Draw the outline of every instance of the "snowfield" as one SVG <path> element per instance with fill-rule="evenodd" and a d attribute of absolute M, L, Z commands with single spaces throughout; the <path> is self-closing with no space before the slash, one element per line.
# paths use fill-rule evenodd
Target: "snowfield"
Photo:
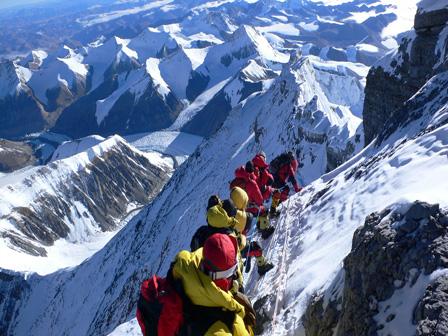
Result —
<path fill-rule="evenodd" d="M 125 138 L 131 145 L 144 152 L 154 152 L 171 157 L 175 160 L 174 166 L 178 166 L 187 160 L 189 156 L 193 153 L 202 141 L 202 137 L 181 132 L 173 131 L 161 131 L 145 134 L 138 134 L 125 137 Z"/>

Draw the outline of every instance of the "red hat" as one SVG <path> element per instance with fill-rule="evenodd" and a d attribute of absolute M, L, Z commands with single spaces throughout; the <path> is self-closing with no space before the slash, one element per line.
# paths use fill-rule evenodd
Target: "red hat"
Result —
<path fill-rule="evenodd" d="M 224 271 L 230 269 L 236 265 L 237 261 L 237 245 L 236 240 L 232 239 L 229 235 L 218 233 L 211 235 L 205 242 L 203 249 L 204 263 L 204 267 L 206 270 L 215 272 L 218 271 Z"/>
<path fill-rule="evenodd" d="M 208 238 L 204 243 L 203 254 L 204 258 L 203 267 L 203 271 L 210 277 L 217 287 L 225 291 L 231 290 L 234 276 L 237 270 L 238 265 L 237 256 L 237 240 L 225 234 L 216 233 Z"/>
<path fill-rule="evenodd" d="M 252 160 L 254 166 L 256 167 L 263 168 L 267 168 L 269 165 L 266 163 L 265 158 L 266 157 L 261 156 L 263 155 L 257 154 Z"/>

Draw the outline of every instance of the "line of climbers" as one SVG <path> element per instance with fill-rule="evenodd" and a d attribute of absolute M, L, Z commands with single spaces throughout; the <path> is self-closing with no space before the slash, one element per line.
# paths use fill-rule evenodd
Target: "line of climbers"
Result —
<path fill-rule="evenodd" d="M 255 312 L 249 299 L 244 293 L 243 280 L 244 259 L 246 259 L 246 273 L 250 267 L 250 257 L 256 257 L 258 270 L 260 277 L 275 266 L 265 259 L 260 244 L 245 237 L 250 233 L 254 219 L 263 239 L 267 239 L 275 231 L 269 219 L 280 215 L 276 207 L 288 198 L 290 189 L 287 183 L 291 183 L 296 193 L 302 190 L 294 176 L 299 164 L 292 152 L 282 154 L 267 165 L 265 153 L 261 152 L 243 166 L 236 169 L 234 178 L 230 183 L 230 199 L 222 200 L 216 195 L 212 195 L 208 200 L 206 217 L 207 225 L 200 227 L 193 236 L 190 246 L 191 252 L 185 250 L 178 253 L 165 278 L 154 276 L 142 282 L 137 309 L 137 319 L 144 336 L 192 336 L 207 335 L 222 336 L 226 335 L 245 336 L 252 335 L 256 323 Z M 272 199 L 271 206 L 267 208 L 263 205 Z"/>

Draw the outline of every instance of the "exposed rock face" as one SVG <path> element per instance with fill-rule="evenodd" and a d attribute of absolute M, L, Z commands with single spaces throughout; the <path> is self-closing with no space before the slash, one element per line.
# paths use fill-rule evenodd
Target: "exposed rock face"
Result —
<path fill-rule="evenodd" d="M 35 185 L 36 193 L 29 204 L 14 206 L 9 210 L 0 213 L 0 218 L 12 224 L 15 230 L 8 229 L 0 231 L 0 236 L 7 239 L 16 249 L 32 255 L 46 255 L 45 247 L 52 245 L 57 239 L 64 238 L 71 240 L 77 240 L 70 235 L 74 226 L 79 231 L 84 231 L 77 226 L 86 226 L 86 232 L 91 224 L 97 226 L 103 231 L 114 230 L 126 214 L 129 203 L 146 204 L 157 194 L 169 177 L 168 172 L 154 165 L 144 156 L 134 151 L 122 141 L 118 143 L 100 155 L 95 156 L 90 162 L 83 167 L 65 174 L 66 168 L 63 161 L 57 161 L 37 169 L 23 180 L 22 184 L 30 186 Z M 21 185 L 15 185 L 6 186 L 11 194 L 21 191 Z M 42 187 L 38 184 L 42 181 L 47 181 L 48 187 Z"/>
<path fill-rule="evenodd" d="M 7 335 L 9 322 L 13 319 L 14 312 L 18 303 L 27 292 L 29 285 L 24 278 L 23 274 L 16 273 L 11 271 L 0 269 L 0 335 Z"/>
<path fill-rule="evenodd" d="M 389 326 L 399 314 L 403 314 L 391 298 L 399 295 L 400 291 L 415 287 L 414 294 L 424 296 L 415 298 L 416 306 L 412 307 L 411 316 L 403 317 L 413 322 L 412 328 L 419 335 L 445 335 L 448 327 L 448 306 L 446 302 L 447 276 L 436 276 L 436 270 L 448 268 L 448 215 L 439 209 L 439 206 L 416 201 L 405 211 L 398 209 L 386 209 L 379 213 L 374 213 L 367 217 L 364 225 L 354 233 L 352 252 L 344 259 L 344 280 L 330 287 L 326 292 L 315 297 L 308 308 L 305 319 L 306 335 L 386 335 Z M 419 287 L 423 287 L 422 294 L 415 293 Z"/>
<path fill-rule="evenodd" d="M 13 142 L 6 140 L 0 140 L 0 172 L 4 172 L 8 173 L 27 166 L 32 165 L 37 161 L 33 153 L 32 147 L 24 143 L 18 142 Z"/>
<path fill-rule="evenodd" d="M 414 95 L 432 76 L 447 69 L 446 49 L 448 51 L 448 44 L 442 40 L 447 38 L 441 34 L 448 21 L 448 9 L 429 12 L 417 12 L 415 19 L 415 31 L 403 40 L 397 52 L 392 58 L 386 57 L 370 70 L 367 79 L 364 106 L 363 119 L 365 134 L 365 144 L 367 145 L 376 137 L 380 135 L 389 118 L 393 117 L 406 101 Z M 445 50 L 438 50 L 438 45 L 444 46 Z"/>
<path fill-rule="evenodd" d="M 435 336 L 439 336 L 448 335 L 448 276 L 445 275 L 435 280 L 426 290 L 424 296 L 417 307 L 414 313 L 414 318 L 417 323 L 417 329 L 416 336 L 430 335 Z"/>
<path fill-rule="evenodd" d="M 0 137 L 11 137 L 23 134 L 37 131 L 43 129 L 46 123 L 41 107 L 33 98 L 30 91 L 26 86 L 22 85 L 14 63 L 11 61 L 0 61 Z"/>
<path fill-rule="evenodd" d="M 154 87 L 154 84 L 148 80 L 148 84 L 140 97 L 129 91 L 125 92 L 116 101 L 106 117 L 99 124 L 95 116 L 97 105 L 97 101 L 105 99 L 119 88 L 118 80 L 117 76 L 113 76 L 103 82 L 97 89 L 82 97 L 63 111 L 55 126 L 52 130 L 58 133 L 67 134 L 75 138 L 82 137 L 91 134 L 99 134 L 103 136 L 108 136 L 114 134 L 129 134 L 160 130 L 171 125 L 178 115 L 182 107 L 181 102 L 170 92 L 165 99 L 160 95 Z"/>

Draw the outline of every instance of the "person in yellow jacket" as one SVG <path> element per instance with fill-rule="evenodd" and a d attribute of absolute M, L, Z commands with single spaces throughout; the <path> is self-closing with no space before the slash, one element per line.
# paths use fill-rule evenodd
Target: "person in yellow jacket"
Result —
<path fill-rule="evenodd" d="M 173 279 L 180 280 L 185 294 L 191 302 L 191 312 L 185 317 L 192 327 L 191 334 L 196 336 L 249 336 L 253 335 L 252 329 L 255 324 L 255 313 L 248 299 L 240 294 L 234 296 L 230 291 L 235 274 L 238 267 L 238 248 L 236 240 L 229 235 L 217 233 L 209 237 L 205 242 L 204 247 L 193 252 L 181 251 L 177 256 L 172 268 Z"/>
<path fill-rule="evenodd" d="M 242 233 L 245 242 L 245 234 L 247 234 L 250 229 L 251 224 L 252 220 L 252 214 L 245 211 L 249 202 L 249 198 L 246 192 L 242 188 L 238 187 L 231 188 L 230 198 L 237 210 L 235 215 L 235 219 L 239 222 L 233 226 Z M 262 250 L 260 246 L 256 241 L 252 241 L 250 245 L 241 250 L 243 257 L 248 253 L 252 256 L 256 256 L 259 276 L 263 275 L 274 267 L 274 265 L 266 260 L 262 253 Z"/>
<path fill-rule="evenodd" d="M 240 223 L 235 217 L 237 211 L 232 202 L 228 200 L 221 201 L 217 196 L 211 196 L 217 199 L 211 203 L 209 199 L 209 207 L 207 211 L 207 222 L 210 227 L 217 232 L 227 234 L 235 238 L 238 243 L 238 254 L 239 266 L 236 275 L 234 285 L 232 289 L 233 292 L 244 291 L 243 286 L 243 278 L 242 271 L 244 266 L 240 251 L 246 246 L 246 239 L 239 229 Z"/>

